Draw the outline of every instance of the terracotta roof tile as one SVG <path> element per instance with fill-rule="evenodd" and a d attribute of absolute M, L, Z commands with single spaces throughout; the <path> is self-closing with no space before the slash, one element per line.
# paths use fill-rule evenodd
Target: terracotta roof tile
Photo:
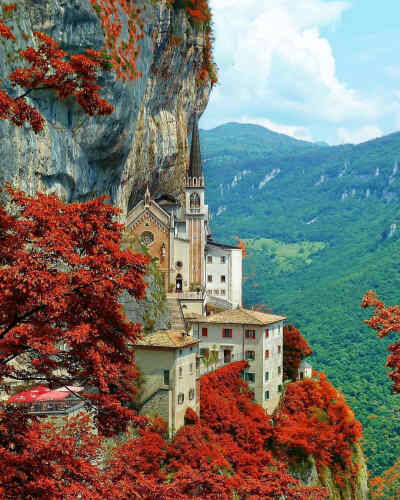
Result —
<path fill-rule="evenodd" d="M 160 330 L 153 333 L 146 335 L 137 341 L 134 347 L 144 348 L 147 347 L 159 347 L 176 349 L 196 344 L 200 341 L 193 337 L 186 335 L 185 332 L 181 332 L 166 330 Z"/>
<path fill-rule="evenodd" d="M 218 313 L 201 318 L 191 319 L 192 322 L 213 323 L 239 324 L 256 325 L 266 325 L 285 320 L 285 316 L 274 315 L 256 311 L 239 308 Z"/>

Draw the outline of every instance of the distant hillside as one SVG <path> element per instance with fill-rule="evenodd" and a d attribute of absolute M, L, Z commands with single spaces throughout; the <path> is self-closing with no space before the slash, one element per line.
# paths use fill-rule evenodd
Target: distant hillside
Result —
<path fill-rule="evenodd" d="M 400 398 L 391 395 L 384 367 L 386 352 L 384 343 L 362 324 L 365 314 L 359 307 L 363 293 L 370 288 L 375 289 L 387 303 L 399 303 L 400 269 L 398 263 L 400 228 L 400 172 L 398 166 L 400 159 L 400 132 L 358 145 L 330 146 L 300 141 L 258 126 L 229 123 L 201 134 L 207 189 L 207 198 L 213 214 L 212 227 L 215 236 L 230 243 L 238 235 L 247 242 L 249 255 L 245 263 L 245 300 L 247 304 L 265 303 L 275 311 L 283 313 L 304 332 L 314 349 L 312 361 L 318 369 L 322 369 L 341 388 L 363 424 L 366 438 L 365 448 L 369 459 L 369 466 L 375 474 L 388 468 L 400 454 L 399 419 L 396 409 L 400 404 Z"/>

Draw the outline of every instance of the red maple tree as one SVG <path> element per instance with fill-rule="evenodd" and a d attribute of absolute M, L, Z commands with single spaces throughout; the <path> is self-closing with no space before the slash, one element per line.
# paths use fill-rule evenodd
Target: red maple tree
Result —
<path fill-rule="evenodd" d="M 335 478 L 339 485 L 343 485 L 343 479 L 349 478 L 357 472 L 357 465 L 352 462 L 353 445 L 358 442 L 362 436 L 362 428 L 360 423 L 356 420 L 352 411 L 346 403 L 343 395 L 336 390 L 329 382 L 323 373 L 315 373 L 314 378 L 292 383 L 286 389 L 284 398 L 274 418 L 274 437 L 276 441 L 276 449 L 281 448 L 289 459 L 294 460 L 312 455 L 316 459 L 317 467 L 326 466 L 332 468 L 336 474 Z"/>
<path fill-rule="evenodd" d="M 114 220 L 119 211 L 110 205 L 104 204 L 104 197 L 90 202 L 65 204 L 55 197 L 39 194 L 37 198 L 29 197 L 8 187 L 12 213 L 0 207 L 0 388 L 8 389 L 9 382 L 46 382 L 52 387 L 81 384 L 88 390 L 85 396 L 98 410 L 97 418 L 103 433 L 112 434 L 123 429 L 133 412 L 126 407 L 135 397 L 138 372 L 132 359 L 130 344 L 134 343 L 140 330 L 140 325 L 126 322 L 118 300 L 121 293 L 126 292 L 136 299 L 143 298 L 145 293 L 143 278 L 149 258 L 121 248 L 121 225 Z"/>
<path fill-rule="evenodd" d="M 43 129 L 44 119 L 36 108 L 27 103 L 26 99 L 31 92 L 39 90 L 53 90 L 59 99 L 73 97 L 90 116 L 111 114 L 114 108 L 106 100 L 101 98 L 99 94 L 100 86 L 97 82 L 98 73 L 99 69 L 110 70 L 110 64 L 102 52 L 87 49 L 85 54 L 78 54 L 70 56 L 63 50 L 59 48 L 59 43 L 55 41 L 49 36 L 35 30 L 34 35 L 40 43 L 38 48 L 29 47 L 19 52 L 20 56 L 28 62 L 30 66 L 14 70 L 9 76 L 12 86 L 26 90 L 17 96 L 12 96 L 4 90 L 0 90 L 0 119 L 7 119 L 17 126 L 21 126 L 28 122 L 35 133 Z M 10 29 L 0 21 L 0 35 L 12 41 L 16 40 Z"/>
<path fill-rule="evenodd" d="M 0 411 L 0 498 L 18 500 L 22 498 L 46 500 L 70 500 L 78 498 L 86 500 L 102 500 L 108 497 L 112 486 L 100 465 L 100 439 L 91 430 L 88 416 L 71 418 L 62 428 L 51 423 L 44 423 L 20 410 L 6 409 Z"/>
<path fill-rule="evenodd" d="M 283 377 L 287 380 L 296 380 L 298 373 L 298 369 L 302 360 L 303 359 L 313 353 L 306 340 L 302 336 L 300 331 L 291 324 L 283 326 Z"/>
<path fill-rule="evenodd" d="M 378 332 L 377 336 L 382 338 L 390 335 L 395 332 L 400 333 L 400 306 L 396 305 L 392 306 L 386 306 L 373 291 L 368 291 L 363 298 L 361 306 L 364 308 L 370 307 L 374 307 L 374 312 L 370 319 L 365 322 L 369 327 Z M 392 369 L 387 375 L 393 380 L 393 393 L 400 393 L 400 340 L 388 347 L 390 353 L 387 359 L 386 366 Z"/>

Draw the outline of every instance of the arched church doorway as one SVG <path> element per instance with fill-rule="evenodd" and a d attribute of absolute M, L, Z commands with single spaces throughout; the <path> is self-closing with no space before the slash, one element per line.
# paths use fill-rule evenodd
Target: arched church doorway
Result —
<path fill-rule="evenodd" d="M 183 282 L 183 278 L 181 274 L 177 274 L 176 279 L 176 293 L 178 293 L 182 292 Z"/>

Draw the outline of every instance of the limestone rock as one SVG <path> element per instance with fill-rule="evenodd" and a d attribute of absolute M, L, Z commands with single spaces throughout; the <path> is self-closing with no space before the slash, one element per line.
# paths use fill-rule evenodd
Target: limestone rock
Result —
<path fill-rule="evenodd" d="M 176 11 L 166 5 L 166 0 L 137 0 L 138 5 L 147 7 L 143 15 L 146 35 L 141 41 L 138 69 L 143 75 L 131 84 L 118 79 L 111 72 L 101 76 L 102 96 L 114 105 L 116 111 L 110 116 L 92 118 L 84 114 L 77 104 L 69 100 L 60 102 L 53 92 L 44 90 L 31 93 L 30 103 L 37 107 L 46 120 L 45 130 L 36 136 L 28 126 L 20 128 L 0 120 L 0 183 L 6 180 L 30 194 L 37 191 L 54 192 L 67 201 L 84 201 L 103 194 L 110 195 L 114 203 L 125 213 L 142 195 L 148 182 L 153 194 L 168 192 L 179 197 L 181 186 L 180 181 L 185 174 L 188 158 L 188 136 L 195 114 L 201 115 L 207 104 L 211 85 L 196 85 L 196 77 L 202 62 L 202 48 L 205 42 L 204 30 L 192 26 L 183 10 Z M 17 51 L 32 43 L 31 31 L 40 30 L 61 41 L 62 48 L 71 53 L 83 52 L 85 48 L 103 49 L 104 36 L 99 18 L 88 0 L 21 0 L 18 4 L 18 14 L 6 21 L 17 37 L 17 43 L 0 39 L 0 72 L 3 85 L 14 68 L 22 65 Z M 171 44 L 171 36 L 178 36 L 181 40 L 178 45 Z"/>

